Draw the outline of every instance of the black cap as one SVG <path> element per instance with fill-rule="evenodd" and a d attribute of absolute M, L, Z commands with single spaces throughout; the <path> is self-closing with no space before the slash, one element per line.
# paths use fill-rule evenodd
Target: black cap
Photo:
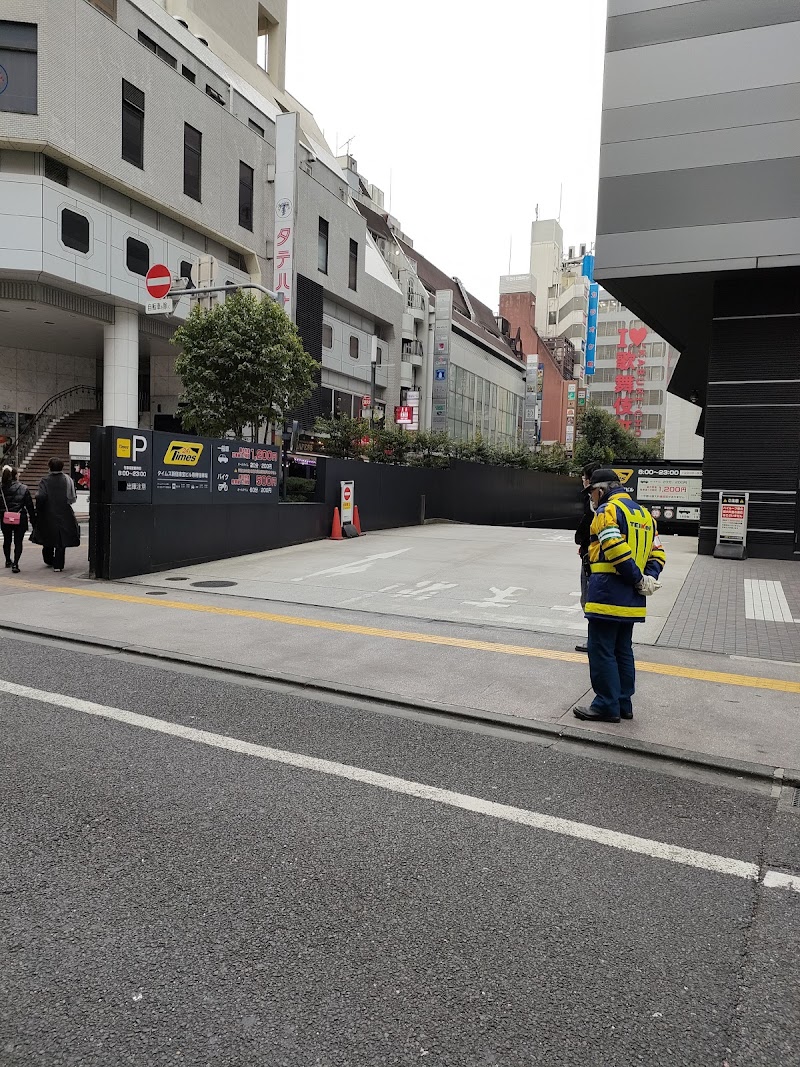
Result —
<path fill-rule="evenodd" d="M 609 468 L 600 468 L 591 475 L 591 487 L 613 483 L 619 483 L 620 479 L 616 471 Z"/>

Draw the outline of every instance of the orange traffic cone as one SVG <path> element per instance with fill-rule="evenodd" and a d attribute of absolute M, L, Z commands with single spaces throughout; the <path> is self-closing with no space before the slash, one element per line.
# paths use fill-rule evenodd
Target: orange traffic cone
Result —
<path fill-rule="evenodd" d="M 358 507 L 356 504 L 354 507 L 354 526 L 360 537 L 362 534 L 362 532 Z"/>
<path fill-rule="evenodd" d="M 330 539 L 337 540 L 343 540 L 339 509 L 337 506 L 334 511 L 332 530 L 330 537 Z"/>

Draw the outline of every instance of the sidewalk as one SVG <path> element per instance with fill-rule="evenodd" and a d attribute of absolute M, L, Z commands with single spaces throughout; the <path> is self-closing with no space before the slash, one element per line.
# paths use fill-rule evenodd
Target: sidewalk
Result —
<path fill-rule="evenodd" d="M 375 697 L 409 706 L 430 706 L 460 714 L 514 720 L 548 733 L 641 747 L 649 751 L 676 750 L 689 760 L 742 761 L 774 768 L 800 768 L 800 665 L 752 660 L 744 662 L 719 655 L 654 646 L 640 647 L 636 719 L 620 726 L 578 724 L 570 709 L 585 698 L 589 690 L 587 659 L 573 650 L 576 630 L 543 632 L 477 619 L 455 622 L 408 615 L 406 597 L 403 618 L 366 610 L 253 599 L 253 594 L 230 595 L 227 586 L 217 593 L 168 580 L 189 575 L 171 574 L 130 584 L 92 582 L 66 574 L 58 577 L 31 564 L 30 572 L 15 578 L 0 576 L 1 618 L 34 634 L 53 634 L 92 640 L 111 650 L 137 650 L 190 663 L 249 671 L 262 677 L 297 682 L 340 694 Z M 270 554 L 269 568 L 280 567 L 279 553 Z M 486 565 L 479 552 L 475 564 L 483 573 Z M 6 628 L 3 643 L 14 635 Z"/>

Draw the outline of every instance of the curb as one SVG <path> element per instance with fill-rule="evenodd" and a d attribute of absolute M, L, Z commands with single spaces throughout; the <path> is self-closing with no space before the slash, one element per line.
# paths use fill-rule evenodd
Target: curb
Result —
<path fill-rule="evenodd" d="M 409 700 L 365 687 L 350 685 L 344 689 L 322 681 L 213 660 L 202 660 L 191 655 L 73 634 L 67 632 L 28 627 L 16 623 L 2 622 L 0 633 L 59 641 L 74 645 L 120 653 L 181 667 L 190 666 L 250 681 L 254 680 L 299 688 L 322 699 L 351 698 L 374 702 L 405 712 L 426 712 L 466 723 L 503 728 L 517 733 L 570 742 L 596 745 L 606 749 L 734 776 L 800 786 L 800 768 L 786 768 L 716 756 L 686 749 L 680 749 L 634 738 L 616 737 L 570 725 L 561 725 L 539 720 L 525 719 L 467 707 L 420 700 Z"/>

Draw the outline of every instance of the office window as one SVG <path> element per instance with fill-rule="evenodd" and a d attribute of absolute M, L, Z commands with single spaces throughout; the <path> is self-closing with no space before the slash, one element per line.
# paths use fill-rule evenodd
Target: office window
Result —
<path fill-rule="evenodd" d="M 38 29 L 36 24 L 0 20 L 0 111 L 30 114 L 37 114 L 38 42 Z"/>
<path fill-rule="evenodd" d="M 143 92 L 127 81 L 123 80 L 122 85 L 122 158 L 142 170 L 143 166 L 145 102 L 145 96 Z"/>
<path fill-rule="evenodd" d="M 358 272 L 358 243 L 351 239 L 349 243 L 349 288 L 353 290 L 357 290 Z"/>
<path fill-rule="evenodd" d="M 359 338 L 354 335 L 350 337 L 349 348 L 349 354 L 351 359 L 358 359 L 360 352 Z"/>
<path fill-rule="evenodd" d="M 196 83 L 196 76 L 195 72 L 185 65 L 183 65 L 181 70 L 182 76 L 192 83 Z"/>
<path fill-rule="evenodd" d="M 128 237 L 126 244 L 126 267 L 133 273 L 145 277 L 150 267 L 150 250 L 147 244 L 133 237 Z"/>
<path fill-rule="evenodd" d="M 188 280 L 190 289 L 195 287 L 194 282 L 192 277 L 193 263 L 189 261 L 181 261 L 179 271 L 179 277 Z"/>
<path fill-rule="evenodd" d="M 170 53 L 141 31 L 138 31 L 138 39 L 141 44 L 175 69 L 177 69 L 177 59 Z"/>
<path fill-rule="evenodd" d="M 84 254 L 89 253 L 90 243 L 90 226 L 89 219 L 83 215 L 66 208 L 61 211 L 61 240 L 65 246 Z"/>
<path fill-rule="evenodd" d="M 383 363 L 383 347 L 377 344 L 376 349 L 377 354 L 376 365 L 379 366 Z"/>
<path fill-rule="evenodd" d="M 202 133 L 186 123 L 184 127 L 184 193 L 197 201 L 201 201 L 202 149 Z"/>
<path fill-rule="evenodd" d="M 319 218 L 318 241 L 318 270 L 326 274 L 328 270 L 329 236 L 329 222 L 321 217 Z"/>
<path fill-rule="evenodd" d="M 263 127 L 257 123 L 253 119 L 249 119 L 248 124 L 249 128 L 263 138 L 265 137 L 265 131 Z"/>
<path fill-rule="evenodd" d="M 227 102 L 223 96 L 215 89 L 211 85 L 206 85 L 205 91 L 208 96 L 223 106 L 227 106 Z"/>
<path fill-rule="evenodd" d="M 322 346 L 326 349 L 330 350 L 333 345 L 333 331 L 330 324 L 323 324 L 322 329 Z"/>
<path fill-rule="evenodd" d="M 245 163 L 240 161 L 239 170 L 239 226 L 252 231 L 253 227 L 254 174 L 254 170 Z"/>

